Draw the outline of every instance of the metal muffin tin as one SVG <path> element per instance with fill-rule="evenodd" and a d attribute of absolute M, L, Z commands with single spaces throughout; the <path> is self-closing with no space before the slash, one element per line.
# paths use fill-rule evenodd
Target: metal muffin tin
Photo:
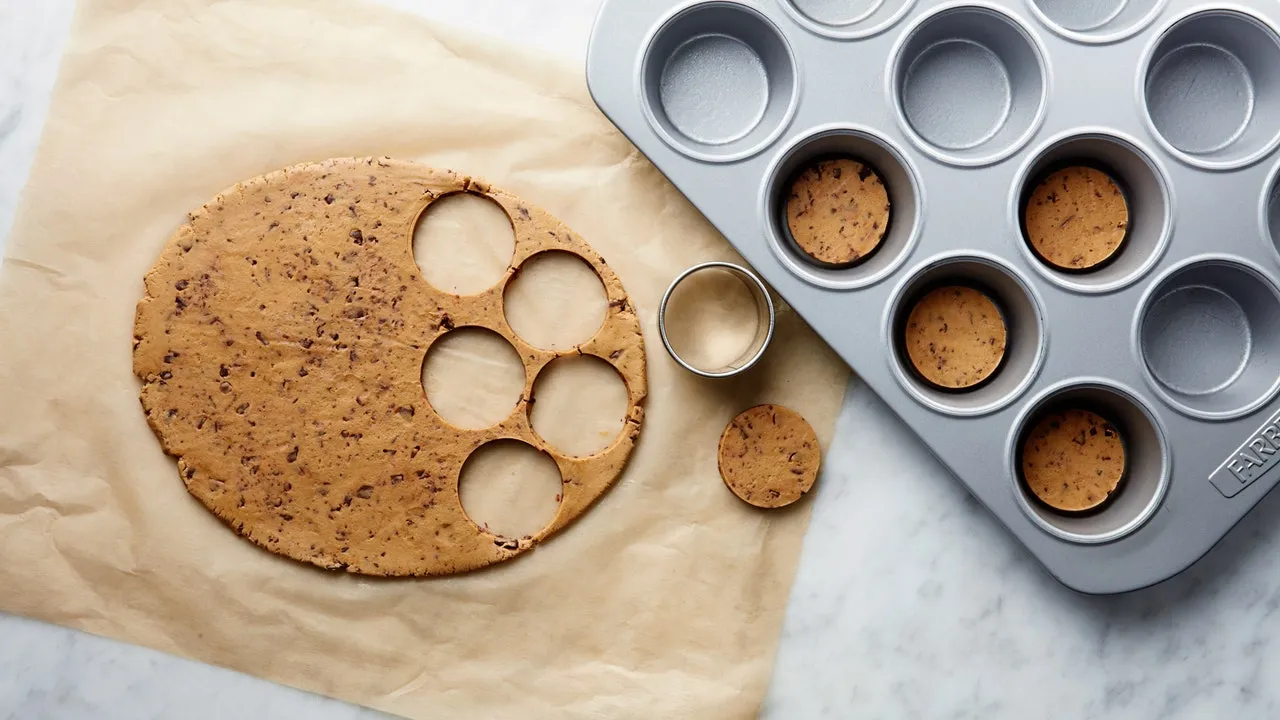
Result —
<path fill-rule="evenodd" d="M 1280 131 L 1280 6 L 1272 0 L 1235 4 L 1185 0 L 980 0 L 969 2 L 918 0 L 605 0 L 589 50 L 588 82 L 598 105 L 1030 551 L 1064 584 L 1087 593 L 1111 593 L 1140 588 L 1177 574 L 1202 556 L 1276 484 L 1280 462 L 1280 193 L 1277 189 Z M 914 291 L 945 278 L 980 283 L 1000 297 L 1009 326 L 1009 355 L 996 378 L 971 393 L 946 393 L 923 384 L 904 364 L 893 330 Z M 1057 515 L 1031 499 L 1017 478 L 1018 440 L 1041 408 L 1073 402 L 1107 410 L 1127 438 L 1129 473 L 1122 493 L 1099 513 L 1082 517 Z M 889 191 L 894 219 L 883 246 L 867 261 L 846 270 L 818 266 L 797 250 L 785 235 L 778 209 L 785 182 L 807 161 L 834 153 L 851 155 L 877 167 Z M 1063 273 L 1039 261 L 1022 238 L 1020 201 L 1028 183 L 1066 159 L 1101 164 L 1115 171 L 1131 203 L 1129 239 L 1121 255 L 1096 273 Z"/>

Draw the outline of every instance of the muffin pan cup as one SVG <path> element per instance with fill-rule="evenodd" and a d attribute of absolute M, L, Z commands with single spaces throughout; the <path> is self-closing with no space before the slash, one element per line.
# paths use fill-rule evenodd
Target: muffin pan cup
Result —
<path fill-rule="evenodd" d="M 792 0 L 605 0 L 590 45 L 587 74 L 590 91 L 602 110 L 733 244 L 753 268 L 846 360 L 981 502 L 1066 586 L 1088 593 L 1121 593 L 1158 582 L 1186 569 L 1218 542 L 1280 479 L 1280 154 L 1275 150 L 1280 132 L 1280 7 L 1271 0 L 1134 0 L 1080 4 L 1056 0 L 928 0 L 852 3 Z M 1017 470 L 1017 439 L 1039 408 L 1069 400 L 1105 408 L 1126 430 L 1132 465 L 1117 496 L 1097 512 L 1076 518 L 1031 502 Z M 883 247 L 854 268 L 822 267 L 795 250 L 780 220 L 779 195 L 798 166 L 829 155 L 848 155 L 871 163 L 886 181 L 893 223 Z M 902 358 L 896 328 L 922 287 L 943 281 L 975 283 L 997 295 L 1009 324 L 1008 356 L 993 379 L 970 392 L 942 392 L 916 378 Z M 1089 273 L 1061 272 L 1038 260 L 1023 238 L 1021 200 L 1045 170 L 1070 160 L 1105 166 L 1125 188 L 1132 226 L 1123 250 L 1106 266 Z M 1206 88 L 1193 80 L 1198 76 L 1221 78 Z"/>
<path fill-rule="evenodd" d="M 1172 230 L 1171 185 L 1162 167 L 1139 147 L 1139 141 L 1100 128 L 1069 133 L 1052 139 L 1033 150 L 1015 182 L 1021 194 L 1010 194 L 1010 218 L 1018 226 L 1023 242 L 1022 249 L 1031 256 L 1030 266 L 1050 281 L 1070 291 L 1084 293 L 1108 293 L 1146 277 L 1166 251 Z M 1044 178 L 1061 169 L 1073 166 L 1089 166 L 1110 176 L 1124 195 L 1128 211 L 1128 225 L 1123 248 L 1104 262 L 1089 269 L 1079 270 L 1057 267 L 1042 259 L 1029 242 L 1025 221 L 1025 212 L 1034 190 Z"/>
<path fill-rule="evenodd" d="M 883 328 L 885 347 L 889 348 L 895 378 L 918 402 L 942 414 L 964 417 L 973 417 L 994 413 L 1016 400 L 1033 381 L 1045 357 L 1045 330 L 1041 322 L 1043 315 L 1039 299 L 1034 296 L 1028 281 L 992 255 L 942 255 L 923 264 L 921 270 L 894 291 L 888 304 L 890 311 Z M 993 374 L 974 385 L 961 389 L 945 387 L 929 381 L 911 362 L 906 353 L 906 325 L 916 304 L 933 290 L 949 286 L 967 287 L 986 295 L 994 304 L 1005 326 L 1005 349 Z"/>
<path fill-rule="evenodd" d="M 1109 415 L 1111 408 L 1087 397 L 1076 398 L 1068 396 L 1060 399 L 1051 398 L 1042 408 L 1038 408 L 1034 415 L 1029 416 L 1021 432 L 1015 437 L 1016 445 L 1012 455 L 1015 463 L 1013 471 L 1020 481 L 1020 489 L 1037 509 L 1044 513 L 1045 522 L 1052 525 L 1065 524 L 1072 520 L 1086 518 L 1104 513 L 1118 498 L 1125 496 L 1124 490 L 1132 470 L 1129 454 L 1131 450 L 1127 437 L 1130 429 L 1110 420 Z M 1027 444 L 1041 419 L 1053 413 L 1074 411 L 1093 413 L 1116 427 L 1121 451 L 1124 455 L 1122 471 L 1113 491 L 1097 505 L 1083 509 L 1066 509 L 1054 506 L 1030 489 L 1024 466 L 1027 456 Z M 1128 402 L 1121 402 L 1126 407 Z"/>

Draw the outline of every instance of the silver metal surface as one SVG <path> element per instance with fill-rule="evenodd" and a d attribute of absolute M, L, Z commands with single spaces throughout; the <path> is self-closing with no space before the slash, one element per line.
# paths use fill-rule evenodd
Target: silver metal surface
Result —
<path fill-rule="evenodd" d="M 690 372 L 706 378 L 726 378 L 744 373 L 756 364 L 763 356 L 772 340 L 776 323 L 776 310 L 766 285 L 754 272 L 741 266 L 725 262 L 707 262 L 688 268 L 673 281 L 664 294 L 659 307 L 658 326 L 661 339 L 669 355 L 682 367 Z M 726 273 L 738 279 L 751 294 L 757 310 L 755 333 L 752 341 L 744 350 L 739 357 L 725 365 L 717 367 L 699 367 L 681 356 L 673 346 L 668 333 L 668 314 L 670 302 L 678 287 L 693 276 L 704 273 Z"/>
<path fill-rule="evenodd" d="M 1270 0 L 711 0 L 605 0 L 589 51 L 588 84 L 600 108 L 716 226 L 749 262 L 886 401 L 987 508 L 1065 585 L 1090 593 L 1122 592 L 1157 582 L 1185 569 L 1218 542 L 1280 479 L 1280 441 L 1269 437 L 1280 403 L 1280 249 L 1280 152 L 1280 3 Z M 1117 501 L 1087 518 L 1055 516 L 1029 500 L 1016 476 L 1016 440 L 1037 407 L 1075 397 L 1112 410 L 1130 435 L 1134 473 Z M 1010 319 L 1010 355 L 996 379 L 971 393 L 943 393 L 920 384 L 904 365 L 891 331 L 904 301 L 922 281 L 950 278 L 983 282 L 996 292 Z M 888 238 L 871 260 L 846 270 L 820 266 L 793 247 L 778 216 L 786 183 L 797 167 L 837 151 L 871 162 L 884 178 L 894 215 Z M 1038 261 L 1023 239 L 1019 214 L 1028 184 L 1057 162 L 1076 158 L 1112 169 L 1130 202 L 1129 240 L 1117 260 L 1094 273 L 1063 273 Z"/>

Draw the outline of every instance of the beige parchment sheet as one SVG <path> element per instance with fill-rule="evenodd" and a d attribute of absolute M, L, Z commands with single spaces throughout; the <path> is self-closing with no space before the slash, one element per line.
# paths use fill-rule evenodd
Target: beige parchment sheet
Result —
<path fill-rule="evenodd" d="M 714 460 L 719 433 L 735 412 L 767 400 L 800 410 L 828 443 L 849 372 L 788 308 L 782 308 L 777 338 L 765 364 L 739 382 L 713 383 L 682 373 L 661 351 L 654 314 L 662 291 L 678 271 L 695 262 L 733 256 L 726 243 L 593 107 L 579 69 L 447 32 L 384 8 L 340 0 L 82 0 L 44 135 L 0 277 L 0 608 L 238 670 L 414 718 L 739 717 L 755 713 L 765 692 L 809 507 L 768 515 L 746 507 L 721 485 Z M 239 538 L 190 496 L 144 421 L 131 371 L 131 330 L 142 277 L 186 213 L 237 181 L 304 160 L 385 154 L 472 173 L 545 208 L 579 232 L 609 260 L 641 311 L 650 362 L 650 394 L 639 446 L 618 484 L 580 521 L 521 559 L 475 574 L 435 580 L 379 581 L 323 571 L 274 556 Z"/>

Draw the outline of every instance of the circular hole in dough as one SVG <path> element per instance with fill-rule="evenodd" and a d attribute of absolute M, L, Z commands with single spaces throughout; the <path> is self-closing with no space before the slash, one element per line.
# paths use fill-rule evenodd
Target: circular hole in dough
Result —
<path fill-rule="evenodd" d="M 561 500 L 562 480 L 558 467 L 549 456 L 522 442 L 514 440 L 499 440 L 482 445 L 465 462 L 460 473 L 459 490 L 462 506 L 469 518 L 480 528 L 495 535 L 508 538 L 517 538 L 536 535 L 554 519 Z"/>
<path fill-rule="evenodd" d="M 551 362 L 540 372 L 533 387 L 530 419 L 535 432 L 557 451 L 569 456 L 584 457 L 600 452 L 612 445 L 623 428 L 629 397 L 625 383 L 612 365 L 595 356 L 584 355 L 559 358 Z"/>
<path fill-rule="evenodd" d="M 414 233 L 413 246 L 414 256 L 425 280 L 438 289 L 460 295 L 474 295 L 493 287 L 502 279 L 511 264 L 515 246 L 514 233 L 510 219 L 498 203 L 484 196 L 472 193 L 457 193 L 434 200 L 418 220 Z"/>
<path fill-rule="evenodd" d="M 562 251 L 548 251 L 534 255 L 524 262 L 505 290 L 504 309 L 507 321 L 515 332 L 526 342 L 535 347 L 547 350 L 563 350 L 575 347 L 591 339 L 604 323 L 608 302 L 602 281 L 591 266 L 577 256 Z"/>
<path fill-rule="evenodd" d="M 493 331 L 472 327 L 465 327 L 446 333 L 430 346 L 423 366 L 422 381 L 428 402 L 437 414 L 452 425 L 464 429 L 479 429 L 489 427 L 507 418 L 517 405 L 525 386 L 525 369 L 518 354 L 508 341 Z"/>

